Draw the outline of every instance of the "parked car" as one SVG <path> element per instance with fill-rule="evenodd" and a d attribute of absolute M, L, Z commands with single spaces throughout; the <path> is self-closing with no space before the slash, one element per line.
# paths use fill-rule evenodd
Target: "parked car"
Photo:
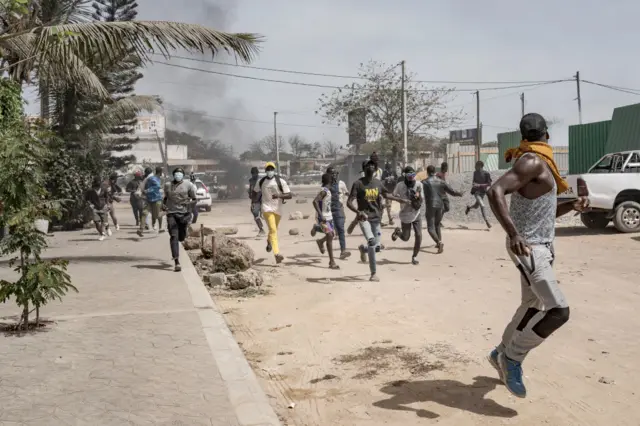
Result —
<path fill-rule="evenodd" d="M 212 197 L 209 189 L 200 179 L 196 179 L 195 183 L 196 189 L 196 195 L 197 199 L 196 208 L 203 209 L 209 213 L 212 209 Z"/>
<path fill-rule="evenodd" d="M 581 219 L 584 225 L 592 229 L 604 228 L 612 221 L 617 230 L 625 233 L 640 232 L 640 151 L 626 151 L 607 154 L 594 164 L 587 173 L 578 175 L 570 175 L 566 177 L 570 187 L 561 197 L 588 196 L 590 201 L 590 210 L 581 214 Z"/>

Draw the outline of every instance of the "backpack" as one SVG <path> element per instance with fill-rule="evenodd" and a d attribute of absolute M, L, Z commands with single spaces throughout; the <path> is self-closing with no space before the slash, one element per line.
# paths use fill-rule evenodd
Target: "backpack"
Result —
<path fill-rule="evenodd" d="M 282 182 L 280 177 L 277 173 L 274 177 L 276 181 L 278 189 L 280 193 L 284 193 Z M 259 187 L 262 188 L 263 182 L 268 178 L 265 176 L 260 179 L 259 183 Z M 281 200 L 283 205 L 284 204 L 286 203 L 285 200 Z M 260 202 L 262 197 L 262 196 L 262 192 L 260 195 Z"/>

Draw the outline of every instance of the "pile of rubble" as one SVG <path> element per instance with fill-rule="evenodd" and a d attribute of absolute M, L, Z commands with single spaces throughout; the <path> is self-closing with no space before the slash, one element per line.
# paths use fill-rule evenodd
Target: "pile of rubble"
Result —
<path fill-rule="evenodd" d="M 220 228 L 214 229 L 203 227 L 199 229 L 190 229 L 189 235 L 183 243 L 184 248 L 189 252 L 189 256 L 197 271 L 205 284 L 215 288 L 219 286 L 235 290 L 245 289 L 249 287 L 261 287 L 264 282 L 261 274 L 252 268 L 255 260 L 254 252 L 247 244 L 229 236 L 237 233 L 237 228 Z"/>

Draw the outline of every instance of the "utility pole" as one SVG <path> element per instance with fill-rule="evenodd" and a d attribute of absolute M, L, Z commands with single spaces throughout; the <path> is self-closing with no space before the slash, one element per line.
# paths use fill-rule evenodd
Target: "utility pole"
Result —
<path fill-rule="evenodd" d="M 476 161 L 480 161 L 480 148 L 482 141 L 481 133 L 480 112 L 480 93 L 478 89 L 475 93 L 477 102 L 477 106 L 476 134 L 477 141 L 476 142 Z"/>
<path fill-rule="evenodd" d="M 581 103 L 580 82 L 580 73 L 581 72 L 577 71 L 575 77 L 577 85 L 577 97 L 579 116 L 579 124 L 582 124 L 582 110 Z"/>
<path fill-rule="evenodd" d="M 521 93 L 520 97 L 521 103 L 521 116 L 524 116 L 525 114 L 525 97 L 524 93 Z"/>
<path fill-rule="evenodd" d="M 274 112 L 274 139 L 276 154 L 276 170 L 277 174 L 280 174 L 280 150 L 277 132 L 277 112 Z"/>
<path fill-rule="evenodd" d="M 402 101 L 402 130 L 404 153 L 403 159 L 404 161 L 404 166 L 406 167 L 408 163 L 408 152 L 407 129 L 407 120 L 406 101 L 405 78 L 405 62 L 404 59 L 401 63 L 401 73 L 402 79 L 401 83 Z"/>

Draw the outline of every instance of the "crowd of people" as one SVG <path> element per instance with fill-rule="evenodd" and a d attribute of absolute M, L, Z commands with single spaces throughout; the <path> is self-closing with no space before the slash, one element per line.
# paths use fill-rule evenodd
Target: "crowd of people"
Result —
<path fill-rule="evenodd" d="M 519 147 L 507 151 L 505 159 L 514 166 L 494 183 L 481 161 L 477 161 L 471 191 L 476 203 L 466 207 L 466 215 L 479 208 L 487 228 L 491 228 L 484 202 L 486 196 L 498 221 L 507 234 L 507 250 L 521 276 L 522 301 L 504 332 L 500 343 L 488 354 L 488 359 L 509 391 L 515 396 L 525 398 L 526 390 L 523 380 L 522 364 L 527 354 L 569 320 L 569 308 L 553 271 L 554 255 L 555 218 L 573 211 L 583 212 L 590 205 L 587 196 L 559 203 L 557 195 L 567 190 L 568 186 L 560 174 L 554 161 L 546 121 L 538 114 L 526 114 L 519 125 L 523 140 Z M 333 254 L 333 240 L 336 233 L 340 244 L 340 259 L 349 257 L 345 243 L 345 206 L 354 213 L 354 219 L 346 230 L 349 234 L 359 225 L 365 241 L 359 247 L 361 261 L 369 264 L 371 281 L 380 281 L 377 275 L 376 254 L 383 250 L 381 224 L 386 209 L 390 225 L 394 225 L 389 203 L 400 203 L 400 226 L 395 228 L 391 235 L 392 240 L 409 241 L 413 230 L 414 244 L 411 262 L 418 266 L 417 258 L 422 242 L 422 214 L 424 210 L 428 231 L 440 254 L 444 249 L 441 220 L 451 206 L 449 196 L 458 197 L 464 195 L 447 184 L 448 165 L 443 162 L 438 173 L 433 165 L 428 167 L 426 179 L 417 182 L 415 169 L 408 165 L 404 169 L 397 179 L 388 164 L 383 172 L 378 165 L 378 157 L 375 152 L 363 165 L 361 176 L 348 191 L 335 168 L 329 166 L 322 178 L 322 187 L 312 203 L 317 214 L 311 235 L 324 234 L 317 242 L 320 252 L 329 254 L 329 269 L 339 269 Z M 281 204 L 292 196 L 289 187 L 275 172 L 274 163 L 267 163 L 267 176 L 260 181 L 253 180 L 250 189 L 254 217 L 263 236 L 259 205 L 269 227 L 267 250 L 273 249 L 278 264 L 284 260 L 278 249 L 277 235 Z M 506 200 L 506 195 L 511 195 L 510 204 Z"/>
<path fill-rule="evenodd" d="M 173 170 L 172 179 L 165 181 L 162 167 L 156 167 L 155 172 L 150 168 L 135 172 L 132 180 L 128 182 L 125 189 L 129 196 L 129 200 L 135 220 L 138 236 L 143 237 L 146 231 L 152 230 L 156 233 L 164 233 L 163 220 L 166 215 L 166 224 L 170 237 L 170 247 L 175 271 L 181 271 L 181 266 L 179 260 L 179 245 L 187 236 L 189 226 L 197 222 L 198 216 L 195 176 L 191 175 L 189 181 L 184 180 L 185 172 L 183 168 L 179 167 Z M 120 229 L 114 203 L 122 201 L 121 197 L 124 192 L 117 182 L 119 175 L 113 172 L 105 182 L 99 175 L 93 179 L 91 188 L 86 192 L 85 198 L 91 210 L 99 241 L 111 236 L 113 232 L 109 223 L 109 215 L 116 230 Z"/>

